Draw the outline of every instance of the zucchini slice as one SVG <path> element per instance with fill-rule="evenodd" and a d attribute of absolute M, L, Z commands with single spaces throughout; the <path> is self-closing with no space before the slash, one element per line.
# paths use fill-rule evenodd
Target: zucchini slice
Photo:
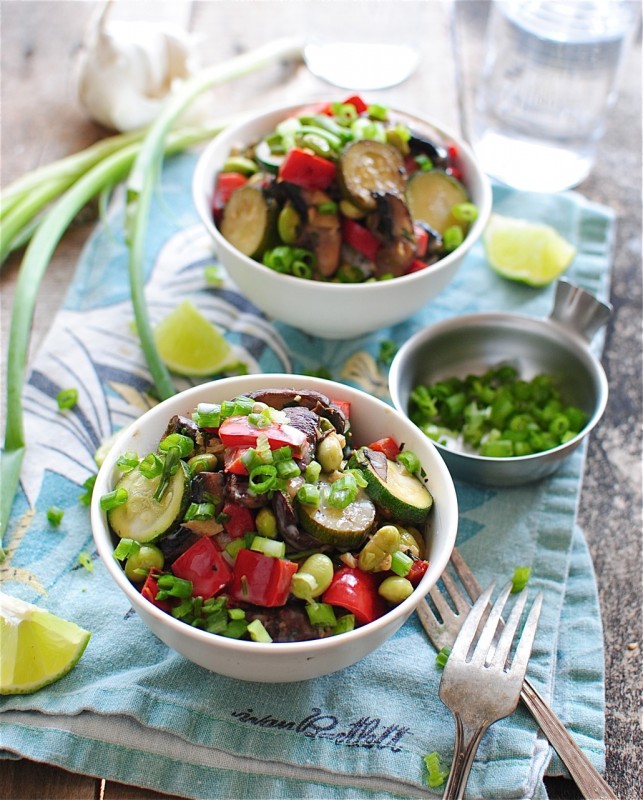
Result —
<path fill-rule="evenodd" d="M 463 226 L 462 222 L 456 220 L 452 213 L 452 208 L 456 205 L 470 201 L 467 192 L 463 185 L 455 178 L 440 170 L 433 170 L 414 173 L 408 181 L 407 192 L 407 200 L 413 221 L 426 223 L 431 228 L 442 235 L 446 229 L 453 225 Z"/>
<path fill-rule="evenodd" d="M 346 147 L 338 162 L 338 178 L 343 192 L 349 200 L 361 209 L 372 211 L 376 209 L 376 194 L 390 194 L 403 197 L 406 181 L 406 174 L 403 157 L 395 147 L 386 143 L 370 140 L 357 140 Z"/>
<path fill-rule="evenodd" d="M 109 524 L 119 538 L 129 538 L 140 543 L 152 542 L 179 524 L 182 520 L 190 500 L 190 471 L 182 460 L 178 470 L 172 477 L 161 501 L 155 501 L 154 494 L 160 481 L 160 476 L 148 480 L 137 468 L 123 475 L 115 488 L 125 488 L 128 493 L 128 500 L 122 505 L 109 510 L 107 514 Z"/>
<path fill-rule="evenodd" d="M 266 171 L 273 174 L 277 174 L 280 167 L 285 157 L 284 154 L 273 153 L 268 142 L 264 139 L 257 144 L 254 149 L 254 154 L 255 158 L 261 167 Z"/>
<path fill-rule="evenodd" d="M 260 255 L 268 246 L 273 234 L 275 211 L 274 207 L 265 196 L 261 188 L 247 184 L 235 190 L 224 210 L 220 228 L 222 235 L 235 247 L 246 256 L 253 257 Z"/>
<path fill-rule="evenodd" d="M 324 498 L 328 495 L 325 489 L 330 488 L 330 482 L 321 480 L 319 484 L 321 498 L 319 506 L 306 505 L 296 500 L 296 505 L 298 520 L 305 531 L 321 542 L 332 545 L 343 552 L 359 547 L 366 539 L 373 528 L 376 520 L 376 509 L 364 490 L 359 490 L 357 498 L 344 509 L 340 509 L 327 505 Z"/>
<path fill-rule="evenodd" d="M 349 466 L 361 469 L 367 483 L 366 492 L 374 503 L 387 518 L 400 522 L 418 525 L 425 521 L 433 504 L 432 496 L 423 483 L 400 463 L 388 459 L 382 454 L 362 447 L 352 455 Z"/>

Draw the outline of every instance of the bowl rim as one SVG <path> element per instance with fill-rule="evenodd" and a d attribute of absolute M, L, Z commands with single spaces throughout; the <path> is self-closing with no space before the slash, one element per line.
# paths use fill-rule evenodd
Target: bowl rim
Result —
<path fill-rule="evenodd" d="M 264 643 L 234 639 L 217 635 L 189 626 L 158 608 L 144 598 L 129 580 L 113 555 L 114 548 L 105 513 L 100 507 L 100 496 L 111 488 L 116 459 L 123 448 L 122 442 L 127 442 L 152 419 L 159 417 L 169 419 L 173 412 L 166 413 L 179 401 L 202 393 L 215 384 L 225 389 L 230 386 L 234 396 L 234 388 L 249 383 L 263 384 L 266 388 L 274 381 L 283 386 L 292 383 L 295 389 L 307 382 L 310 388 L 318 390 L 337 388 L 352 396 L 361 396 L 382 409 L 397 416 L 401 424 L 413 435 L 413 424 L 395 408 L 382 400 L 347 384 L 290 373 L 256 373 L 251 375 L 229 377 L 193 386 L 161 402 L 147 411 L 119 433 L 97 474 L 90 511 L 92 533 L 97 550 L 109 574 L 132 604 L 136 608 L 182 638 L 188 638 L 204 644 L 219 645 L 229 653 L 244 654 L 259 653 L 274 657 L 286 654 L 313 653 L 347 646 L 361 638 L 383 632 L 392 624 L 399 620 L 405 621 L 433 584 L 431 576 L 435 571 L 434 560 L 410 596 L 377 619 L 341 635 L 297 642 L 278 642 Z M 448 496 L 445 504 L 452 508 L 453 523 L 447 532 L 448 540 L 442 557 L 437 563 L 440 575 L 445 568 L 455 544 L 458 526 L 458 501 L 453 480 L 446 465 L 432 442 L 428 440 L 424 443 L 436 453 L 432 469 L 438 472 Z"/>
<path fill-rule="evenodd" d="M 456 450 L 433 440 L 433 444 L 443 457 L 452 460 L 460 459 L 465 462 L 503 465 L 556 459 L 575 449 L 596 426 L 604 414 L 608 399 L 609 387 L 605 371 L 599 359 L 592 352 L 586 340 L 577 332 L 549 317 L 545 318 L 510 312 L 479 312 L 450 318 L 420 329 L 401 346 L 394 357 L 389 370 L 388 381 L 389 392 L 396 409 L 409 418 L 399 396 L 398 379 L 403 362 L 430 340 L 442 334 L 464 329 L 475 330 L 481 327 L 486 328 L 485 323 L 503 324 L 508 328 L 520 329 L 520 322 L 538 327 L 543 333 L 555 334 L 560 338 L 576 345 L 591 367 L 598 382 L 598 395 L 600 402 L 595 406 L 587 423 L 572 439 L 548 450 L 521 456 L 501 457 L 491 457 L 466 451 Z"/>
<path fill-rule="evenodd" d="M 493 193 L 490 179 L 482 169 L 472 149 L 463 137 L 429 117 L 420 116 L 414 112 L 395 107 L 390 109 L 394 113 L 416 120 L 420 123 L 434 128 L 455 144 L 460 152 L 464 152 L 467 158 L 467 167 L 474 172 L 481 189 L 481 197 L 478 203 L 478 215 L 462 243 L 456 249 L 425 269 L 384 281 L 353 283 L 336 283 L 328 281 L 313 281 L 269 270 L 269 274 L 276 280 L 283 279 L 286 287 L 290 284 L 300 286 L 304 281 L 331 293 L 345 292 L 352 293 L 365 291 L 372 294 L 389 291 L 392 284 L 401 286 L 422 281 L 429 273 L 433 275 L 446 270 L 462 259 L 480 238 L 492 210 Z M 218 246 L 223 248 L 253 269 L 260 269 L 262 275 L 268 269 L 258 261 L 242 253 L 225 239 L 212 219 L 206 194 L 203 190 L 206 176 L 214 173 L 213 154 L 222 146 L 222 142 L 236 139 L 247 127 L 280 114 L 285 118 L 292 112 L 311 105 L 314 99 L 290 104 L 269 106 L 258 112 L 248 112 L 218 133 L 206 146 L 199 157 L 193 173 L 192 184 L 192 196 L 199 218 Z M 465 186 L 469 192 L 469 187 L 465 182 Z"/>

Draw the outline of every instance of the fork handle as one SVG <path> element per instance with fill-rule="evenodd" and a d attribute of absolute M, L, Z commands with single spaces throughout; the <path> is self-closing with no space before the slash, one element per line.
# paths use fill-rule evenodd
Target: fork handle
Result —
<path fill-rule="evenodd" d="M 454 755 L 443 797 L 443 800 L 462 800 L 471 768 L 481 739 L 491 723 L 485 723 L 479 726 L 468 726 L 457 712 L 453 712 L 456 724 L 455 734 Z"/>
<path fill-rule="evenodd" d="M 583 752 L 557 717 L 529 681 L 525 680 L 520 694 L 521 699 L 539 725 L 539 726 L 566 766 L 582 795 L 590 800 L 595 797 L 604 800 L 617 800 L 616 796 Z"/>

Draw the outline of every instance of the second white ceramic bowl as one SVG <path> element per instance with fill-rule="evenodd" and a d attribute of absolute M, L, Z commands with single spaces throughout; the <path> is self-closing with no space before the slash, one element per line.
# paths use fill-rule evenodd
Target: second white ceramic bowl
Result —
<path fill-rule="evenodd" d="M 304 108 L 304 104 L 279 108 L 252 115 L 227 128 L 209 144 L 198 161 L 193 178 L 193 199 L 200 218 L 213 240 L 217 254 L 233 281 L 247 298 L 269 316 L 317 336 L 332 339 L 352 338 L 404 321 L 418 311 L 450 283 L 469 250 L 481 236 L 491 211 L 492 198 L 490 184 L 470 149 L 461 138 L 428 120 L 404 114 L 410 125 L 417 131 L 437 130 L 445 140 L 454 144 L 459 152 L 459 165 L 471 199 L 478 209 L 478 216 L 461 245 L 435 264 L 423 270 L 387 281 L 357 284 L 328 283 L 298 278 L 278 273 L 241 253 L 222 236 L 212 218 L 212 196 L 216 177 L 233 146 L 252 144 L 273 130 L 278 122 Z"/>

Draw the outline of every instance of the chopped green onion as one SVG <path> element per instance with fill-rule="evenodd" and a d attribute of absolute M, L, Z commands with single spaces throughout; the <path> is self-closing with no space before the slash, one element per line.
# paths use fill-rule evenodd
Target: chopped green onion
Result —
<path fill-rule="evenodd" d="M 154 453 L 148 453 L 142 460 L 139 465 L 139 470 L 144 477 L 150 480 L 160 475 L 163 470 L 163 461 Z"/>
<path fill-rule="evenodd" d="M 199 403 L 192 415 L 193 419 L 200 428 L 219 428 L 221 421 L 221 407 L 219 404 Z"/>
<path fill-rule="evenodd" d="M 413 564 L 413 559 L 402 551 L 399 550 L 392 554 L 391 563 L 391 570 L 397 575 L 401 577 L 406 577 L 410 570 Z"/>
<path fill-rule="evenodd" d="M 249 627 L 249 623 L 244 619 L 231 619 L 221 633 L 225 637 L 239 639 L 245 635 Z"/>
<path fill-rule="evenodd" d="M 246 615 L 245 610 L 238 608 L 232 608 L 228 609 L 228 613 L 231 620 L 245 619 Z"/>
<path fill-rule="evenodd" d="M 139 465 L 139 457 L 134 451 L 127 451 L 118 458 L 116 464 L 117 468 L 124 473 L 130 472 L 133 469 Z"/>
<path fill-rule="evenodd" d="M 358 490 L 357 482 L 355 476 L 349 472 L 343 474 L 331 484 L 330 491 L 327 499 L 328 505 L 336 508 L 343 509 L 356 499 Z"/>
<path fill-rule="evenodd" d="M 180 449 L 176 446 L 170 446 L 166 454 L 161 475 L 160 481 L 154 494 L 154 498 L 157 502 L 161 502 L 169 485 L 171 477 L 174 475 L 179 467 L 180 460 Z"/>
<path fill-rule="evenodd" d="M 293 458 L 277 462 L 276 467 L 279 477 L 285 480 L 299 476 L 302 472 Z"/>
<path fill-rule="evenodd" d="M 162 452 L 168 452 L 173 447 L 177 447 L 181 458 L 191 455 L 194 449 L 194 442 L 190 437 L 177 433 L 172 433 L 159 442 L 159 450 Z"/>
<path fill-rule="evenodd" d="M 388 109 L 386 106 L 379 104 L 370 104 L 367 109 L 367 114 L 370 118 L 381 121 L 388 121 Z"/>
<path fill-rule="evenodd" d="M 388 339 L 380 340 L 377 360 L 382 364 L 386 366 L 390 365 L 397 351 L 398 347 L 397 343 Z"/>
<path fill-rule="evenodd" d="M 297 499 L 305 505 L 318 506 L 320 502 L 320 492 L 317 485 L 309 483 L 305 483 L 297 490 Z"/>
<path fill-rule="evenodd" d="M 523 567 L 519 567 L 514 570 L 512 581 L 512 593 L 517 593 L 523 590 L 527 584 L 531 576 L 532 569 L 528 565 Z"/>
<path fill-rule="evenodd" d="M 170 574 L 163 574 L 158 579 L 157 583 L 159 590 L 156 599 L 162 600 L 170 597 L 174 597 L 183 599 L 190 598 L 193 590 L 193 586 L 192 582 Z"/>
<path fill-rule="evenodd" d="M 449 647 L 444 646 L 439 651 L 436 656 L 436 664 L 438 668 L 443 669 L 446 663 L 451 651 Z"/>
<path fill-rule="evenodd" d="M 444 248 L 447 252 L 451 252 L 461 245 L 464 240 L 464 234 L 462 228 L 458 225 L 453 225 L 446 229 L 443 234 L 443 244 Z"/>
<path fill-rule="evenodd" d="M 336 615 L 332 606 L 328 604 L 314 601 L 309 601 L 306 605 L 306 610 L 310 623 L 315 626 L 328 627 L 334 628 L 337 623 Z"/>
<path fill-rule="evenodd" d="M 78 390 L 74 388 L 69 388 L 60 391 L 57 395 L 57 404 L 59 409 L 64 410 L 73 408 L 78 403 Z"/>
<path fill-rule="evenodd" d="M 101 496 L 100 501 L 100 508 L 103 510 L 108 511 L 125 504 L 128 499 L 128 491 L 123 486 L 118 488 Z"/>
<path fill-rule="evenodd" d="M 427 785 L 432 788 L 436 788 L 442 786 L 449 773 L 449 769 L 442 768 L 442 760 L 438 753 L 435 751 L 423 757 L 423 759 L 428 770 Z"/>
<path fill-rule="evenodd" d="M 93 490 L 96 480 L 97 476 L 95 473 L 85 480 L 82 485 L 85 490 L 85 492 L 78 498 L 81 505 L 85 505 L 87 506 L 91 504 Z"/>
<path fill-rule="evenodd" d="M 78 562 L 83 568 L 89 572 L 93 572 L 94 567 L 91 555 L 86 551 L 80 551 L 78 558 Z"/>
<path fill-rule="evenodd" d="M 313 484 L 317 483 L 318 480 L 321 473 L 321 465 L 319 462 L 312 460 L 306 467 L 304 473 L 304 478 L 307 483 Z"/>
<path fill-rule="evenodd" d="M 413 158 L 421 171 L 429 171 L 433 169 L 434 165 L 430 158 L 425 154 L 419 154 Z"/>
<path fill-rule="evenodd" d="M 54 505 L 49 507 L 46 513 L 48 522 L 52 525 L 56 527 L 60 525 L 64 516 L 64 510 Z"/>
<path fill-rule="evenodd" d="M 209 264 L 204 269 L 204 281 L 210 286 L 217 288 L 223 286 L 225 281 L 223 273 L 220 266 L 215 264 Z"/>
<path fill-rule="evenodd" d="M 285 555 L 285 542 L 261 536 L 254 536 L 250 548 L 251 550 L 262 553 L 267 556 L 278 558 L 283 558 Z"/>
<path fill-rule="evenodd" d="M 421 467 L 420 460 L 414 452 L 407 450 L 402 450 L 397 456 L 396 460 L 406 468 L 409 473 L 414 474 L 418 473 Z"/>
<path fill-rule="evenodd" d="M 348 632 L 354 630 L 355 626 L 355 619 L 354 615 L 350 614 L 345 614 L 337 620 L 336 624 L 332 631 L 333 635 L 336 635 Z"/>
<path fill-rule="evenodd" d="M 215 514 L 215 505 L 209 502 L 197 503 L 192 502 L 188 507 L 184 517 L 184 521 L 203 520 L 212 519 Z"/>
<path fill-rule="evenodd" d="M 113 555 L 116 560 L 123 561 L 139 551 L 141 546 L 139 542 L 128 538 L 122 538 L 119 542 L 113 553 Z"/>
<path fill-rule="evenodd" d="M 275 488 L 277 481 L 277 471 L 276 467 L 270 464 L 260 464 L 252 469 L 249 473 L 249 478 L 248 487 L 251 492 L 257 494 L 264 494 Z"/>
<path fill-rule="evenodd" d="M 249 634 L 252 641 L 264 643 L 269 643 L 273 641 L 267 630 L 259 619 L 255 619 L 247 626 L 247 633 Z"/>

